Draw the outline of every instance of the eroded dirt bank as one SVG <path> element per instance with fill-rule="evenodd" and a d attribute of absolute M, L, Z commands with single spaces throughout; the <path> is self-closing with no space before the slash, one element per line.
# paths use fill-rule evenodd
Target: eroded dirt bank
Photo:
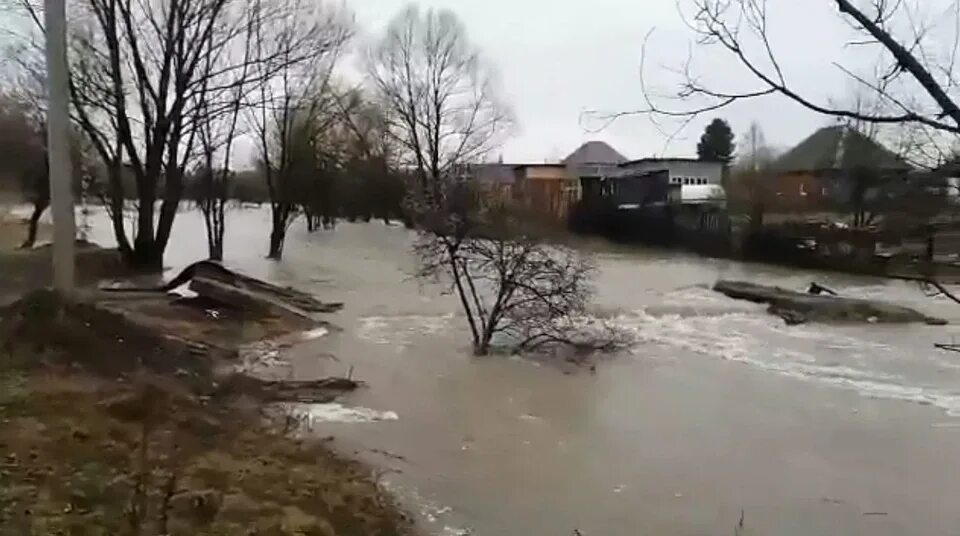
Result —
<path fill-rule="evenodd" d="M 336 455 L 328 438 L 299 436 L 297 418 L 277 411 L 273 402 L 287 392 L 270 383 L 223 374 L 223 360 L 231 357 L 187 341 L 167 340 L 162 327 L 158 332 L 136 329 L 114 316 L 95 302 L 66 301 L 51 291 L 37 291 L 0 310 L 0 534 L 285 535 L 394 535 L 414 533 L 409 519 L 382 489 L 377 476 L 367 467 Z M 230 319 L 226 310 L 211 316 L 219 320 L 240 322 L 248 339 L 274 335 L 275 319 L 259 324 L 271 329 L 252 329 L 249 314 Z M 17 293 L 30 269 L 25 268 L 0 283 L 7 296 Z M 33 264 L 35 254 L 0 252 L 8 265 Z M 179 311 L 186 315 L 211 315 L 209 303 Z M 164 305 L 140 299 L 150 307 L 123 308 L 148 315 Z M 218 331 L 199 333 L 217 343 Z M 295 398 L 303 396 L 299 384 Z"/>

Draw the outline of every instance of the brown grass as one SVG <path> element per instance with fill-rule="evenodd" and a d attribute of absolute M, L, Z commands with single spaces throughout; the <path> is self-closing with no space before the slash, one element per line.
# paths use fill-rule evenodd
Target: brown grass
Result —
<path fill-rule="evenodd" d="M 142 377 L 124 384 L 79 372 L 71 367 L 18 363 L 8 353 L 0 366 L 0 527 L 0 534 L 126 534 L 219 535 L 242 534 L 391 535 L 411 532 L 405 517 L 382 493 L 366 468 L 338 457 L 322 443 L 294 439 L 253 411 L 229 404 L 208 402 L 193 396 L 169 379 Z"/>
<path fill-rule="evenodd" d="M 139 351 L 135 336 L 120 344 L 115 333 L 70 322 L 52 293 L 37 293 L 28 305 L 0 312 L 0 386 L 0 534 L 137 535 L 396 535 L 413 533 L 406 516 L 384 495 L 367 467 L 338 457 L 325 442 L 292 437 L 285 423 L 275 423 L 262 414 L 260 402 L 242 393 L 212 394 L 178 374 L 158 374 L 136 366 L 107 366 L 103 363 L 130 361 L 127 353 Z"/>

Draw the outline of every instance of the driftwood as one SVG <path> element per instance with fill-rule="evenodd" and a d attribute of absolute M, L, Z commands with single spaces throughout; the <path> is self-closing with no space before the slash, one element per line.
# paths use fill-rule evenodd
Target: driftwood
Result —
<path fill-rule="evenodd" d="M 235 374 L 226 386 L 232 392 L 250 395 L 269 402 L 321 403 L 332 402 L 342 395 L 362 387 L 364 383 L 347 378 L 334 377 L 308 381 L 280 380 L 265 380 L 242 374 Z"/>
<path fill-rule="evenodd" d="M 108 286 L 101 289 L 110 292 L 168 292 L 189 284 L 191 290 L 201 296 L 239 309 L 256 311 L 273 315 L 309 318 L 316 313 L 332 313 L 342 309 L 343 303 L 325 303 L 306 293 L 287 287 L 281 287 L 244 275 L 212 261 L 201 261 L 188 266 L 168 282 L 160 285 L 144 287 L 130 286 Z"/>
<path fill-rule="evenodd" d="M 834 296 L 838 296 L 838 293 L 831 289 L 823 286 L 815 282 L 812 282 L 807 292 L 810 294 L 815 295 L 828 294 Z"/>
<path fill-rule="evenodd" d="M 768 312 L 781 317 L 791 326 L 808 322 L 837 323 L 921 323 L 931 325 L 946 325 L 946 321 L 938 318 L 930 317 L 910 308 L 880 301 L 857 299 L 824 295 L 813 295 L 776 287 L 736 281 L 718 281 L 713 289 L 732 298 L 759 303 L 768 304 Z"/>

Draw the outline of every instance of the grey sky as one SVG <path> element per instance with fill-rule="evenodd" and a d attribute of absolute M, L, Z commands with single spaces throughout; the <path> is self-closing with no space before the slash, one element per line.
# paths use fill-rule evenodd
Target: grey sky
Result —
<path fill-rule="evenodd" d="M 648 43 L 647 80 L 664 91 L 670 88 L 675 77 L 658 65 L 680 66 L 694 37 L 682 21 L 674 0 L 434 0 L 420 2 L 420 6 L 450 8 L 462 18 L 473 41 L 500 72 L 504 95 L 513 107 L 519 122 L 518 133 L 502 148 L 505 160 L 534 162 L 561 158 L 588 139 L 604 139 L 630 158 L 659 154 L 692 155 L 703 127 L 713 116 L 698 119 L 664 151 L 665 137 L 646 117 L 623 118 L 599 134 L 588 133 L 578 124 L 581 111 L 586 109 L 629 110 L 644 107 L 639 67 L 644 37 L 651 28 L 655 29 Z M 850 95 L 852 86 L 829 62 L 852 52 L 842 46 L 850 31 L 837 16 L 835 5 L 827 0 L 769 0 L 776 52 L 782 59 L 789 81 L 823 100 L 842 99 Z M 778 97 L 743 103 L 717 114 L 728 119 L 737 135 L 746 131 L 751 121 L 759 121 L 770 145 L 790 146 L 830 121 Z M 722 87 L 749 87 L 750 78 L 731 57 L 696 50 L 698 73 Z M 381 29 L 407 2 L 403 0 L 352 0 L 349 4 L 367 36 Z"/>

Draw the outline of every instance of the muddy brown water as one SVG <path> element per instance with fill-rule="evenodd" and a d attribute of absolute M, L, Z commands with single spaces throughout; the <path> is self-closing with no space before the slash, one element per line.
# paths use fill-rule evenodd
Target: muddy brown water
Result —
<path fill-rule="evenodd" d="M 295 349 L 275 374 L 303 379 L 349 371 L 370 385 L 336 406 L 315 407 L 315 433 L 336 436 L 339 447 L 370 462 L 431 534 L 534 535 L 732 534 L 743 512 L 744 534 L 807 535 L 956 535 L 960 517 L 960 416 L 960 355 L 934 350 L 933 343 L 960 339 L 958 327 L 896 326 L 785 326 L 756 305 L 729 300 L 707 289 L 717 278 L 742 279 L 800 289 L 815 280 L 846 295 L 889 299 L 960 324 L 960 306 L 930 298 L 908 283 L 705 259 L 672 252 L 584 243 L 600 259 L 595 312 L 636 332 L 639 345 L 600 364 L 596 373 L 572 374 L 519 359 L 469 357 L 465 327 L 453 298 L 411 279 L 410 231 L 377 223 L 339 225 L 336 230 L 308 234 L 300 221 L 293 226 L 282 263 L 264 259 L 269 223 L 267 210 L 233 211 L 228 225 L 227 262 L 247 273 L 316 293 L 322 299 L 347 303 L 334 320 L 343 329 Z M 178 217 L 166 263 L 173 269 L 205 256 L 202 218 L 187 211 Z M 91 238 L 103 244 L 113 243 L 104 217 L 94 214 Z"/>

